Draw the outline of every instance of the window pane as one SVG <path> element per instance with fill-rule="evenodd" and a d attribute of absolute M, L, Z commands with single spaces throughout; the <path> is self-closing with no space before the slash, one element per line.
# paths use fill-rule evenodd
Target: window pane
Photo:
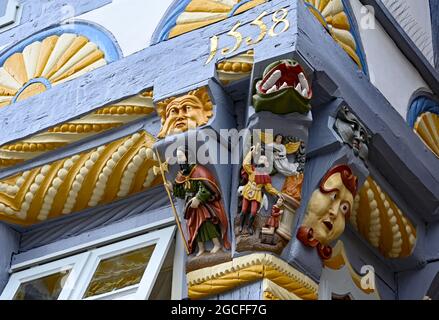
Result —
<path fill-rule="evenodd" d="M 14 296 L 13 300 L 57 300 L 62 290 L 66 280 L 70 271 L 63 271 L 41 278 L 37 279 L 27 282 L 21 284 L 18 289 Z"/>
<path fill-rule="evenodd" d="M 84 298 L 95 296 L 110 292 L 137 284 L 140 282 L 146 268 L 156 245 L 153 245 L 136 250 L 106 259 L 101 260 L 85 293 Z"/>

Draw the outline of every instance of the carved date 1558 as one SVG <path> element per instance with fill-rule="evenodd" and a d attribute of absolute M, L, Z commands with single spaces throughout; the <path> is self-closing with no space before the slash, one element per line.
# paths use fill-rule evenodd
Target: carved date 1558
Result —
<path fill-rule="evenodd" d="M 270 29 L 268 31 L 268 26 L 262 20 L 268 13 L 265 11 L 259 15 L 256 19 L 251 22 L 250 25 L 258 27 L 260 30 L 260 32 L 256 39 L 252 39 L 251 37 L 247 37 L 246 40 L 247 45 L 254 45 L 262 41 L 266 37 L 267 31 L 270 37 L 274 37 L 288 30 L 290 26 L 290 24 L 287 18 L 288 14 L 288 9 L 283 8 L 273 13 L 272 18 L 273 23 Z M 221 52 L 222 56 L 230 54 L 234 52 L 240 48 L 244 39 L 242 34 L 237 30 L 241 26 L 241 22 L 237 22 L 233 27 L 227 34 L 229 36 L 235 38 L 235 43 L 233 47 L 227 47 L 222 49 Z M 216 35 L 210 38 L 210 54 L 206 62 L 206 66 L 214 59 L 218 52 L 219 36 Z M 279 31 L 279 28 L 281 25 L 283 26 Z"/>

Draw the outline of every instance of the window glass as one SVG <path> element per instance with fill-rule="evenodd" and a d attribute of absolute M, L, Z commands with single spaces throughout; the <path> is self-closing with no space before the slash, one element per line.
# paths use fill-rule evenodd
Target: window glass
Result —
<path fill-rule="evenodd" d="M 4 16 L 6 12 L 7 4 L 8 6 L 8 1 L 0 1 L 0 17 Z"/>
<path fill-rule="evenodd" d="M 23 283 L 20 285 L 16 293 L 13 298 L 13 300 L 57 300 L 63 288 L 67 278 L 71 270 L 67 270 L 60 272 L 54 274 Z"/>
<path fill-rule="evenodd" d="M 152 245 L 113 257 L 101 260 L 85 293 L 84 298 L 90 297 L 110 292 L 134 285 L 139 284 L 141 280 L 156 245 Z"/>

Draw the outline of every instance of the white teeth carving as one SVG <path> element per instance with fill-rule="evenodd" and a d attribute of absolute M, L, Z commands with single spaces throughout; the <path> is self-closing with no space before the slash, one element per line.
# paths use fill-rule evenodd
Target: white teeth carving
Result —
<path fill-rule="evenodd" d="M 285 81 L 279 89 L 280 90 L 284 89 L 288 87 L 288 85 Z"/>
<path fill-rule="evenodd" d="M 265 92 L 268 94 L 269 94 L 278 90 L 276 85 L 274 85 L 274 86 L 270 88 L 270 89 Z"/>
<path fill-rule="evenodd" d="M 306 98 L 308 98 L 308 90 L 305 88 L 302 92 L 302 96 Z"/>
<path fill-rule="evenodd" d="M 280 70 L 276 70 L 262 86 L 263 89 L 266 90 L 270 89 L 274 85 L 275 85 L 278 80 L 282 77 L 282 74 Z"/>
<path fill-rule="evenodd" d="M 295 88 L 295 90 L 299 92 L 301 95 L 302 91 L 302 88 L 300 83 L 299 82 Z"/>
<path fill-rule="evenodd" d="M 307 80 L 304 74 L 302 73 L 301 72 L 298 76 L 301 86 L 301 87 L 305 89 L 309 92 L 309 85 Z"/>

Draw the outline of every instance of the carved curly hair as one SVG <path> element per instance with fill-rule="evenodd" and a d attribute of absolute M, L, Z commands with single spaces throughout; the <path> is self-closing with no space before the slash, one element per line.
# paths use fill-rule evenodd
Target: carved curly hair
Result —
<path fill-rule="evenodd" d="M 325 194 L 335 191 L 334 189 L 329 190 L 325 189 L 324 185 L 328 179 L 336 173 L 340 173 L 342 181 L 346 188 L 352 193 L 353 197 L 355 197 L 357 193 L 358 183 L 358 179 L 353 173 L 350 167 L 346 165 L 338 165 L 329 170 L 323 178 L 320 183 L 320 191 Z"/>

